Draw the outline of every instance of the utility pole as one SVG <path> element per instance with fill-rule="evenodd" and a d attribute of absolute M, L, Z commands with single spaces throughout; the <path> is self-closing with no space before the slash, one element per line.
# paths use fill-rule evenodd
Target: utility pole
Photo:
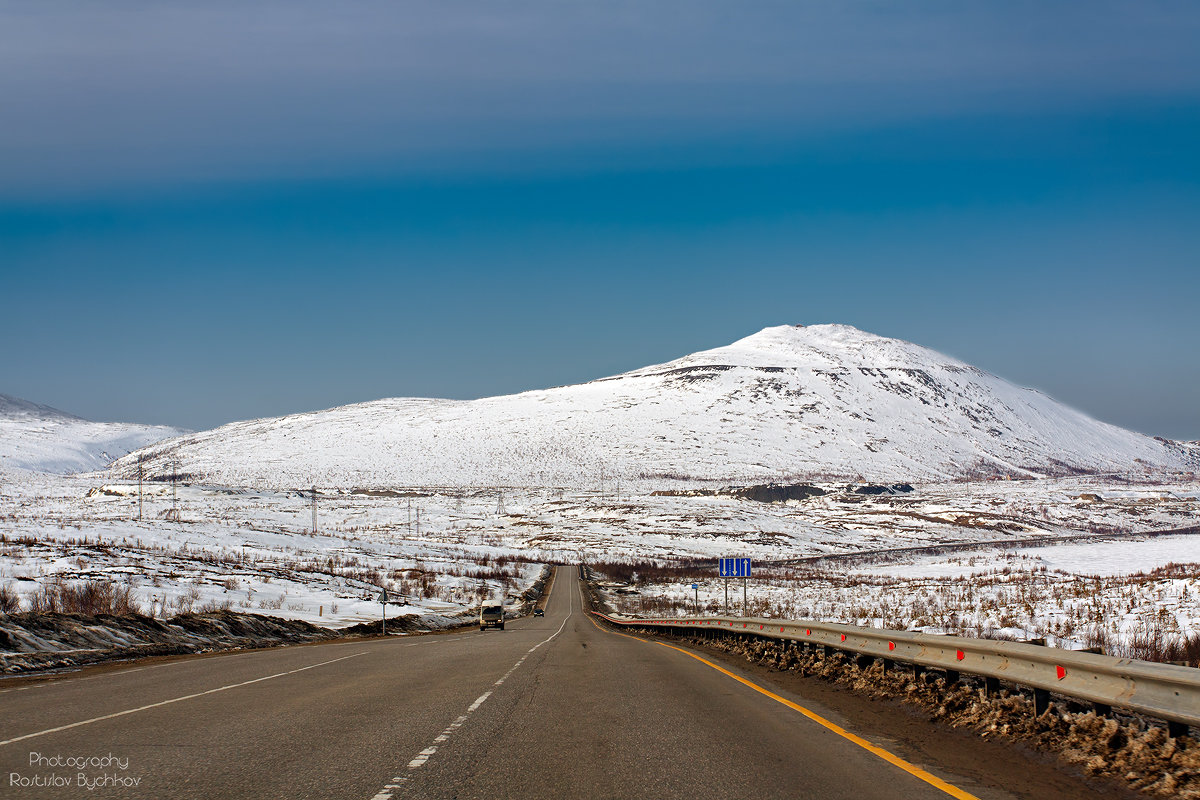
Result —
<path fill-rule="evenodd" d="M 179 521 L 178 500 L 177 490 L 179 473 L 179 463 L 177 459 L 172 462 L 172 473 L 171 477 L 172 487 L 172 516 L 175 521 Z"/>
<path fill-rule="evenodd" d="M 314 484 L 312 488 L 311 502 L 312 520 L 312 534 L 318 534 L 318 520 L 317 497 L 317 489 Z"/>
<path fill-rule="evenodd" d="M 415 523 L 415 538 L 420 538 L 420 507 L 418 506 L 416 510 Z"/>

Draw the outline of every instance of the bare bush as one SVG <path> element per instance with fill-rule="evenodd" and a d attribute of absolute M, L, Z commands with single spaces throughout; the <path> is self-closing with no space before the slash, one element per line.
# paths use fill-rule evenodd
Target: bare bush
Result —
<path fill-rule="evenodd" d="M 0 589 L 0 613 L 7 614 L 13 614 L 19 612 L 20 608 L 20 599 L 18 594 L 11 584 L 4 584 Z"/>
<path fill-rule="evenodd" d="M 34 613 L 70 613 L 94 615 L 107 614 L 122 616 L 143 614 L 141 606 L 137 603 L 129 586 L 119 585 L 107 580 L 95 580 L 74 584 L 69 584 L 60 580 L 54 580 L 42 586 L 30 598 L 30 611 Z"/>
<path fill-rule="evenodd" d="M 192 613 L 198 600 L 200 599 L 200 593 L 197 587 L 193 585 L 175 600 L 175 607 L 177 612 L 183 614 Z"/>
<path fill-rule="evenodd" d="M 274 600 L 267 600 L 265 599 L 260 601 L 259 607 L 266 610 L 278 610 L 282 609 L 286 600 L 286 593 L 282 593 Z"/>
<path fill-rule="evenodd" d="M 202 604 L 196 609 L 197 613 L 211 613 L 232 610 L 232 603 L 227 599 L 221 602 L 214 600 Z"/>

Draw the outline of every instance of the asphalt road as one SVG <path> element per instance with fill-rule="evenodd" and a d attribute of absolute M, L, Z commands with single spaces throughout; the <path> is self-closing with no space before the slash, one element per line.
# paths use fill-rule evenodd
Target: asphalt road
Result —
<path fill-rule="evenodd" d="M 908 798 L 1061 796 L 1011 793 L 1013 764 L 1002 759 L 990 772 L 962 768 L 962 754 L 941 764 L 930 752 L 862 734 L 873 746 L 812 719 L 814 715 L 852 729 L 842 712 L 750 677 L 755 684 L 778 694 L 776 699 L 679 650 L 602 629 L 585 613 L 575 568 L 559 568 L 544 617 L 509 622 L 506 630 L 303 646 L 198 658 L 91 672 L 20 686 L 0 683 L 0 797 L 263 798 L 642 798 Z"/>

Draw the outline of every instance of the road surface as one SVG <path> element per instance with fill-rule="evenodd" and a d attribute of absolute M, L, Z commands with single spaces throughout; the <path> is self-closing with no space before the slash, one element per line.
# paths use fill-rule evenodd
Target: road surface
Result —
<path fill-rule="evenodd" d="M 942 748 L 947 757 L 873 729 L 869 717 L 897 713 L 887 706 L 846 714 L 765 682 L 736 666 L 603 629 L 586 613 L 576 568 L 557 569 L 544 617 L 509 622 L 507 630 L 326 643 L 95 670 L 35 683 L 0 682 L 0 798 L 333 798 L 363 800 L 399 798 L 796 798 L 915 799 L 1090 796 L 1045 764 L 1024 766 L 1016 753 L 984 766 L 962 748 L 999 746 L 982 742 Z M 1058 781 L 1049 792 L 1036 776 L 1040 771 Z"/>

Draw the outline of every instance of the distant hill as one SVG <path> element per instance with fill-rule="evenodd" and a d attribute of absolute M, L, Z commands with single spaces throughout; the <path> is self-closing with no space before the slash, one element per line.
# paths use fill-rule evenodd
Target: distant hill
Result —
<path fill-rule="evenodd" d="M 0 393 L 0 466 L 43 472 L 58 473 L 85 472 L 103 468 L 117 458 L 153 442 L 183 434 L 185 430 L 171 427 L 118 423 L 91 422 L 59 410 Z"/>
<path fill-rule="evenodd" d="M 477 400 L 387 399 L 304 414 L 242 422 L 154 444 L 141 453 L 165 473 L 167 458 L 177 458 L 183 471 L 205 481 L 249 486 L 595 486 L 601 483 L 718 483 L 827 478 L 902 481 L 998 476 L 1058 475 L 1079 472 L 1196 471 L 1200 457 L 1194 447 L 1101 423 L 1046 396 L 916 344 L 878 336 L 845 325 L 773 326 L 727 346 L 587 383 Z M 131 455 L 117 465 L 131 476 L 136 461 Z"/>

